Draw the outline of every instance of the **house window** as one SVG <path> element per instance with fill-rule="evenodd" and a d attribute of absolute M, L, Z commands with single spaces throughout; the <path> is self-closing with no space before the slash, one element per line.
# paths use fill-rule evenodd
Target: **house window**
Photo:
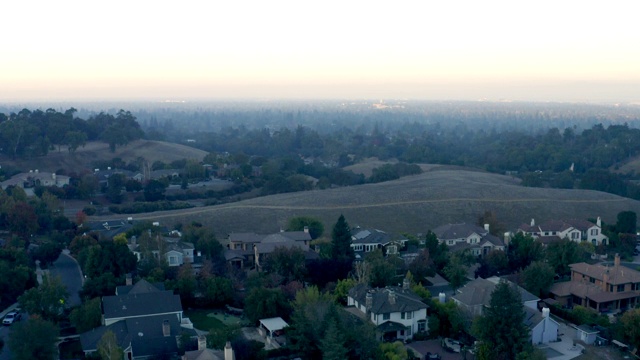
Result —
<path fill-rule="evenodd" d="M 452 240 L 448 240 L 447 243 L 447 245 L 454 245 L 454 242 L 456 241 Z"/>
<path fill-rule="evenodd" d="M 609 288 L 609 292 L 613 292 L 613 285 L 610 285 Z"/>
<path fill-rule="evenodd" d="M 406 315 L 406 319 L 412 319 L 412 312 L 407 312 Z"/>
<path fill-rule="evenodd" d="M 591 235 L 598 235 L 598 229 L 592 229 L 591 231 Z"/>
<path fill-rule="evenodd" d="M 625 285 L 623 284 L 619 285 L 617 287 L 617 292 L 623 292 L 625 287 Z"/>
<path fill-rule="evenodd" d="M 172 265 L 177 265 L 177 257 L 175 256 L 170 256 L 169 259 L 169 264 Z"/>
<path fill-rule="evenodd" d="M 394 244 L 393 246 L 389 246 L 387 249 L 387 254 L 396 254 L 397 252 L 397 248 Z"/>
<path fill-rule="evenodd" d="M 575 232 L 571 233 L 571 238 L 573 239 L 577 239 L 579 238 L 579 234 L 580 233 Z"/>
<path fill-rule="evenodd" d="M 401 312 L 401 319 L 405 319 L 405 315 L 406 313 L 405 312 Z"/>
<path fill-rule="evenodd" d="M 418 322 L 418 331 L 421 332 L 425 331 L 426 329 L 426 320 L 421 320 L 419 321 Z"/>
<path fill-rule="evenodd" d="M 595 278 L 591 277 L 590 277 L 589 281 L 592 283 L 595 283 Z"/>
<path fill-rule="evenodd" d="M 405 332 L 406 336 L 412 336 L 412 330 L 411 326 L 409 326 L 407 327 Z"/>
<path fill-rule="evenodd" d="M 390 313 L 384 313 L 383 316 L 383 320 L 389 320 L 390 318 Z"/>
<path fill-rule="evenodd" d="M 374 314 L 374 321 L 377 322 L 377 314 Z"/>

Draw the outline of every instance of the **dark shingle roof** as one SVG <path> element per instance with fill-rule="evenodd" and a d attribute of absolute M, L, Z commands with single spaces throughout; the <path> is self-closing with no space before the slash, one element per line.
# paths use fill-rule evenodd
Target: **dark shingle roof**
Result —
<path fill-rule="evenodd" d="M 93 351 L 97 350 L 97 345 L 100 340 L 106 331 L 109 330 L 115 334 L 117 341 L 119 347 L 126 349 L 129 345 L 131 341 L 125 321 L 120 321 L 108 326 L 102 326 L 81 334 L 80 337 L 81 346 L 84 351 Z"/>
<path fill-rule="evenodd" d="M 352 237 L 352 244 L 380 244 L 385 245 L 393 241 L 390 235 L 380 230 L 374 229 L 362 229 L 354 234 Z"/>
<path fill-rule="evenodd" d="M 133 316 L 141 316 L 164 313 L 182 312 L 182 308 L 179 295 L 174 295 L 172 291 L 159 291 L 153 292 L 115 296 L 107 296 L 103 297 L 104 319 L 132 317 Z"/>
<path fill-rule="evenodd" d="M 280 234 L 292 240 L 297 241 L 308 241 L 312 240 L 310 235 L 308 232 L 300 231 L 287 231 L 280 233 Z"/>
<path fill-rule="evenodd" d="M 120 295 L 137 294 L 153 292 L 165 291 L 164 284 L 160 282 L 152 284 L 145 280 L 141 279 L 134 285 L 117 286 L 116 291 L 116 295 Z"/>
<path fill-rule="evenodd" d="M 467 306 L 483 305 L 488 306 L 490 303 L 491 295 L 501 278 L 493 277 L 488 279 L 478 278 L 468 283 L 457 291 L 459 292 L 452 297 Z M 521 296 L 522 302 L 526 302 L 535 300 L 539 300 L 539 298 L 522 288 L 517 286 Z M 508 282 L 512 285 L 514 283 Z"/>
<path fill-rule="evenodd" d="M 398 312 L 414 311 L 428 308 L 428 306 L 421 301 L 420 297 L 411 291 L 400 287 L 389 287 L 382 289 L 378 288 L 372 289 L 365 284 L 359 284 L 349 290 L 349 296 L 356 300 L 359 304 L 365 304 L 367 291 L 372 293 L 372 305 L 371 312 L 375 314 L 380 314 Z M 390 296 L 395 296 L 395 303 L 390 302 Z"/>
<path fill-rule="evenodd" d="M 261 241 L 264 237 L 264 236 L 253 233 L 232 233 L 230 234 L 229 235 L 229 242 L 253 243 L 257 243 Z"/>

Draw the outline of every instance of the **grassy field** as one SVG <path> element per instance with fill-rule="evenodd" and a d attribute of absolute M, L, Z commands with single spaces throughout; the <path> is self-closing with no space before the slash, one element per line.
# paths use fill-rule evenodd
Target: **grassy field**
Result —
<path fill-rule="evenodd" d="M 228 233 L 251 231 L 261 233 L 276 232 L 285 227 L 289 219 L 296 216 L 314 216 L 325 224 L 325 233 L 330 235 L 330 230 L 340 214 L 344 214 L 351 227 L 373 227 L 393 233 L 424 233 L 442 224 L 458 222 L 475 222 L 484 211 L 493 211 L 501 222 L 509 229 L 515 230 L 520 224 L 527 223 L 533 218 L 538 222 L 552 219 L 591 218 L 601 217 L 606 222 L 615 222 L 617 213 L 627 210 L 640 212 L 640 202 L 633 200 L 597 191 L 530 188 L 520 186 L 517 179 L 507 176 L 457 169 L 435 168 L 422 174 L 388 182 L 333 189 L 274 195 L 214 206 L 174 211 L 135 215 L 134 218 L 158 221 L 166 225 L 196 221 L 212 228 L 222 240 Z M 102 217 L 95 220 L 104 220 L 114 217 Z"/>
<path fill-rule="evenodd" d="M 127 162 L 135 161 L 139 158 L 144 158 L 150 165 L 155 161 L 159 160 L 166 163 L 183 158 L 201 160 L 206 156 L 207 152 L 184 145 L 158 141 L 138 140 L 118 149 L 114 153 L 110 152 L 107 144 L 102 142 L 88 142 L 85 147 L 79 147 L 75 153 L 70 153 L 65 149 L 59 152 L 55 150 L 50 152 L 47 156 L 30 159 L 22 159 L 15 161 L 0 155 L 0 164 L 12 165 L 24 170 L 35 169 L 53 172 L 59 169 L 64 169 L 69 172 L 78 172 L 84 169 L 91 169 L 91 161 L 102 160 L 110 160 L 114 158 L 120 158 Z"/>

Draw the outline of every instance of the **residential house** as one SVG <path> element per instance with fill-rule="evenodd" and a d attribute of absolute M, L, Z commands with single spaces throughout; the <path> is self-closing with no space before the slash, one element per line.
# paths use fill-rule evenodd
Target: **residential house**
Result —
<path fill-rule="evenodd" d="M 475 225 L 463 223 L 457 224 L 448 224 L 440 226 L 433 230 L 439 242 L 445 244 L 450 247 L 450 250 L 455 251 L 469 250 L 474 255 L 479 256 L 483 256 L 494 250 L 498 250 L 505 251 L 505 245 L 503 240 L 491 234 L 489 230 L 489 224 L 485 224 L 483 228 Z"/>
<path fill-rule="evenodd" d="M 395 239 L 390 235 L 378 229 L 363 229 L 357 228 L 352 230 L 352 241 L 351 248 L 353 248 L 356 255 L 356 260 L 363 260 L 366 253 L 368 253 L 378 249 L 382 249 L 384 255 L 397 254 L 403 249 L 406 248 L 406 244 L 408 243 L 408 239 L 401 237 Z"/>
<path fill-rule="evenodd" d="M 69 184 L 70 177 L 48 172 L 41 172 L 37 170 L 31 170 L 27 173 L 20 173 L 0 183 L 0 188 L 5 189 L 9 186 L 16 186 L 25 189 L 32 188 L 38 186 L 43 186 L 48 187 L 52 186 L 59 187 L 63 187 Z M 33 195 L 32 193 L 27 195 Z"/>
<path fill-rule="evenodd" d="M 109 220 L 105 221 L 94 221 L 86 222 L 80 225 L 79 228 L 86 232 L 94 232 L 98 233 L 101 238 L 110 239 L 119 234 L 127 231 L 133 227 L 133 225 L 130 221 L 120 220 Z"/>
<path fill-rule="evenodd" d="M 591 308 L 597 311 L 611 311 L 616 312 L 637 306 L 640 302 L 640 272 L 620 264 L 620 257 L 616 253 L 613 266 L 597 264 L 578 263 L 570 265 L 571 271 L 571 281 L 556 283 L 551 286 L 550 291 L 551 296 L 559 305 L 571 308 L 575 305 Z"/>
<path fill-rule="evenodd" d="M 417 295 L 410 290 L 409 280 L 405 279 L 402 287 L 371 288 L 365 284 L 359 284 L 348 291 L 348 306 L 347 310 L 365 320 L 374 324 L 381 338 L 388 340 L 400 339 L 410 341 L 415 333 L 428 331 L 427 306 Z"/>
<path fill-rule="evenodd" d="M 531 219 L 530 224 L 524 224 L 519 227 L 517 231 L 531 236 L 536 239 L 538 239 L 544 243 L 548 243 L 554 240 L 561 239 L 568 239 L 577 242 L 589 241 L 594 245 L 608 245 L 608 237 L 602 233 L 601 222 L 600 216 L 598 217 L 595 224 L 589 221 L 579 219 L 563 220 L 553 220 L 537 225 L 535 219 Z"/>
<path fill-rule="evenodd" d="M 124 287 L 118 287 L 118 295 L 102 297 L 102 304 L 103 313 L 102 326 L 80 335 L 81 346 L 86 356 L 97 351 L 100 340 L 107 331 L 111 331 L 115 334 L 118 346 L 124 350 L 125 358 L 131 360 L 144 359 L 177 354 L 181 335 L 187 333 L 193 337 L 197 336 L 192 324 L 188 318 L 184 318 L 182 307 L 179 296 L 155 286 L 144 280 L 140 280 L 134 285 L 128 284 Z"/>
<path fill-rule="evenodd" d="M 131 252 L 137 257 L 138 261 L 142 260 L 145 255 L 145 251 L 149 253 L 157 259 L 161 257 L 164 259 L 169 266 L 180 266 L 186 263 L 191 263 L 193 264 L 196 257 L 194 253 L 194 244 L 187 242 L 182 242 L 180 238 L 172 237 L 168 237 L 157 235 L 153 241 L 149 241 L 145 246 L 139 244 L 136 236 L 132 236 L 128 241 L 128 246 Z"/>
<path fill-rule="evenodd" d="M 309 250 L 311 239 L 308 228 L 303 231 L 282 231 L 278 233 L 267 235 L 261 235 L 253 233 L 230 233 L 228 240 L 228 248 L 225 252 L 225 258 L 228 264 L 237 268 L 240 268 L 260 266 L 260 260 L 264 261 L 264 259 L 278 247 L 283 247 L 287 248 L 296 247 L 304 251 L 309 259 L 315 256 Z"/>
<path fill-rule="evenodd" d="M 531 342 L 533 345 L 546 344 L 557 341 L 559 334 L 559 324 L 550 317 L 550 309 L 545 307 L 540 311 L 525 307 L 525 316 L 524 323 L 530 330 L 531 338 Z"/>
<path fill-rule="evenodd" d="M 456 294 L 452 296 L 453 301 L 460 307 L 465 310 L 473 316 L 480 316 L 484 314 L 484 309 L 490 305 L 491 295 L 497 285 L 502 279 L 498 277 L 491 277 L 486 279 L 480 278 L 471 281 L 461 288 L 457 290 Z M 521 295 L 523 306 L 537 311 L 537 304 L 540 299 L 519 286 L 517 288 Z M 509 283 L 513 285 L 510 281 Z"/>

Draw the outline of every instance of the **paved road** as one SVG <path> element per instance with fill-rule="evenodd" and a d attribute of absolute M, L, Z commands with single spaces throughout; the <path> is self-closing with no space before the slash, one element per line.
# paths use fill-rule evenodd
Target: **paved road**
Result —
<path fill-rule="evenodd" d="M 8 345 L 8 336 L 11 329 L 13 325 L 9 326 L 5 326 L 0 324 L 0 339 L 4 340 L 4 346 L 0 354 L 0 360 L 12 360 L 12 355 Z M 5 314 L 18 305 L 15 304 L 0 313 L 0 318 L 4 318 Z M 23 313 L 20 321 L 25 321 L 26 316 L 27 315 Z"/>
<path fill-rule="evenodd" d="M 49 269 L 50 275 L 55 276 L 59 275 L 63 283 L 67 288 L 68 294 L 69 292 L 68 306 L 74 306 L 82 304 L 78 293 L 81 291 L 83 282 L 83 276 L 80 268 L 77 262 L 70 256 L 63 252 L 60 256 Z"/>

